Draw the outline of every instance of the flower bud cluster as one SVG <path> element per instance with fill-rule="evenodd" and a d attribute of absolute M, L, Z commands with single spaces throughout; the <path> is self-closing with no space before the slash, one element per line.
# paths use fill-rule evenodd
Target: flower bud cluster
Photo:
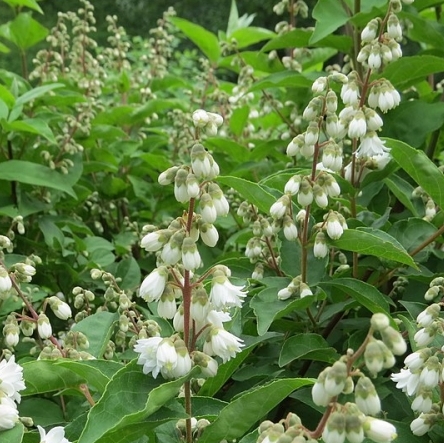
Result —
<path fill-rule="evenodd" d="M 405 367 L 398 373 L 392 374 L 391 378 L 396 383 L 396 387 L 414 398 L 411 405 L 413 411 L 421 415 L 411 423 L 411 430 L 416 435 L 424 435 L 437 420 L 441 419 L 443 411 L 441 403 L 436 403 L 436 399 L 440 397 L 436 394 L 444 380 L 444 347 L 435 351 L 429 345 L 439 336 L 444 335 L 444 319 L 440 318 L 441 310 L 441 304 L 434 303 L 419 313 L 416 319 L 417 325 L 420 329 L 416 332 L 414 339 L 417 347 L 416 351 L 406 357 L 404 361 Z M 433 288 L 441 288 L 444 278 L 438 277 L 432 283 L 428 292 Z"/>
<path fill-rule="evenodd" d="M 313 293 L 308 285 L 304 282 L 302 280 L 301 276 L 297 276 L 291 281 L 289 285 L 282 289 L 278 291 L 277 296 L 279 300 L 286 300 L 290 298 L 302 298 L 313 295 Z"/>

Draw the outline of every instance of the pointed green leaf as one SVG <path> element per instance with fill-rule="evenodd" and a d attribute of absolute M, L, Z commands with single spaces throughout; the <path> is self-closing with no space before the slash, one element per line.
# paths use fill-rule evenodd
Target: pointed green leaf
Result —
<path fill-rule="evenodd" d="M 42 14 L 43 14 L 43 12 L 36 0 L 2 0 L 9 5 L 14 7 L 19 6 L 24 6 L 34 10 Z"/>
<path fill-rule="evenodd" d="M 398 89 L 403 90 L 415 84 L 419 80 L 423 80 L 429 75 L 444 71 L 444 60 L 440 57 L 429 55 L 414 55 L 416 56 L 403 57 L 388 65 L 384 70 L 383 77 L 389 79 L 393 86 Z"/>
<path fill-rule="evenodd" d="M 238 23 L 239 17 L 237 5 L 235 0 L 231 0 L 231 5 L 229 17 L 226 34 L 227 34 L 227 37 L 230 37 L 232 32 L 234 32 L 238 27 Z"/>
<path fill-rule="evenodd" d="M 15 105 L 23 105 L 35 99 L 45 95 L 52 90 L 60 88 L 66 86 L 61 83 L 52 83 L 48 84 L 34 88 L 26 92 L 20 96 L 15 100 Z"/>
<path fill-rule="evenodd" d="M 104 311 L 99 311 L 85 318 L 73 326 L 72 331 L 82 332 L 87 338 L 89 342 L 89 347 L 87 351 L 96 358 L 102 358 L 112 333 L 114 325 L 118 320 L 120 314 Z"/>
<path fill-rule="evenodd" d="M 56 140 L 52 131 L 46 122 L 42 120 L 37 118 L 32 119 L 18 120 L 9 123 L 7 122 L 2 123 L 3 128 L 7 131 L 24 132 L 35 134 L 43 137 L 53 144 L 57 144 Z"/>
<path fill-rule="evenodd" d="M 0 163 L 0 180 L 15 181 L 23 183 L 55 189 L 65 192 L 74 198 L 77 198 L 76 194 L 69 183 L 67 181 L 67 176 L 61 174 L 43 165 L 21 160 L 11 160 Z"/>
<path fill-rule="evenodd" d="M 347 22 L 350 18 L 349 14 L 345 8 L 343 2 L 327 0 L 318 0 L 313 10 L 312 15 L 316 22 L 314 32 L 310 39 L 311 44 L 315 43 L 332 33 Z"/>
<path fill-rule="evenodd" d="M 57 366 L 61 366 L 68 369 L 84 379 L 90 385 L 94 386 L 99 392 L 104 392 L 106 385 L 115 373 L 123 367 L 122 363 L 117 362 L 110 360 L 74 360 L 62 359 L 57 361 Z"/>
<path fill-rule="evenodd" d="M 27 396 L 63 390 L 69 388 L 77 388 L 80 384 L 85 382 L 84 378 L 80 377 L 69 370 L 57 365 L 57 360 L 33 360 L 22 364 L 23 368 L 23 374 L 26 386 L 25 390 L 21 392 L 22 396 Z"/>
<path fill-rule="evenodd" d="M 236 190 L 240 195 L 251 203 L 257 206 L 262 212 L 268 213 L 272 204 L 277 200 L 274 197 L 258 184 L 241 178 L 230 176 L 219 176 L 217 181 Z"/>
<path fill-rule="evenodd" d="M 142 367 L 134 360 L 116 373 L 107 385 L 104 394 L 89 412 L 86 425 L 77 443 L 104 443 L 110 441 L 108 435 L 147 418 L 163 406 L 178 394 L 184 382 L 200 371 L 197 367 L 185 377 L 169 382 L 164 381 L 160 375 L 156 380 L 150 375 L 143 374 Z"/>
<path fill-rule="evenodd" d="M 218 39 L 215 35 L 202 27 L 182 18 L 177 17 L 173 17 L 169 20 L 186 35 L 192 42 L 196 44 L 203 53 L 207 56 L 210 61 L 215 62 L 220 58 L 221 52 Z"/>
<path fill-rule="evenodd" d="M 325 339 L 321 335 L 312 333 L 304 333 L 295 335 L 286 340 L 283 344 L 279 358 L 279 366 L 282 367 L 295 360 L 296 359 L 304 359 L 328 362 L 333 362 L 339 358 L 337 351 L 329 345 Z"/>
<path fill-rule="evenodd" d="M 8 23 L 7 38 L 22 50 L 26 50 L 44 39 L 48 34 L 48 29 L 43 26 L 32 17 L 31 13 L 19 13 L 13 21 Z"/>
<path fill-rule="evenodd" d="M 417 210 L 411 201 L 412 193 L 414 189 L 412 185 L 400 177 L 396 174 L 391 174 L 390 176 L 384 179 L 384 182 L 390 190 L 395 196 L 405 207 L 411 211 L 414 216 L 418 216 L 419 215 Z"/>
<path fill-rule="evenodd" d="M 328 288 L 330 286 L 334 287 L 348 296 L 354 299 L 361 305 L 367 308 L 372 313 L 382 312 L 388 314 L 389 312 L 389 298 L 373 286 L 369 284 L 359 280 L 351 278 L 338 278 L 327 282 L 323 282 L 318 285 Z"/>
<path fill-rule="evenodd" d="M 387 260 L 391 260 L 408 265 L 417 269 L 415 262 L 402 245 L 393 237 L 385 232 L 377 229 L 365 227 L 359 227 L 356 229 L 347 229 L 339 239 L 329 241 L 333 246 L 337 248 L 360 253 L 366 255 L 373 255 Z"/>
<path fill-rule="evenodd" d="M 4 431 L 0 431 L 0 441 L 3 443 L 21 443 L 24 435 L 24 426 L 23 424 L 19 422 L 12 429 Z"/>
<path fill-rule="evenodd" d="M 426 191 L 439 207 L 444 208 L 444 175 L 432 161 L 427 156 L 423 151 L 417 150 L 406 144 L 400 141 L 391 139 L 386 139 L 387 146 L 391 148 L 391 154 L 394 159 L 412 178 L 419 185 Z"/>
<path fill-rule="evenodd" d="M 269 40 L 277 36 L 276 34 L 268 29 L 256 27 L 250 27 L 246 28 L 238 29 L 234 31 L 230 37 L 230 39 L 236 39 L 238 48 L 241 49 L 252 45 L 265 40 Z"/>
<path fill-rule="evenodd" d="M 219 443 L 223 440 L 231 441 L 241 437 L 254 425 L 262 419 L 267 413 L 281 402 L 294 391 L 304 386 L 310 385 L 314 383 L 313 379 L 292 378 L 287 379 L 280 379 L 245 393 L 237 397 L 221 411 L 215 421 L 205 428 L 203 434 L 199 439 L 199 443 Z"/>

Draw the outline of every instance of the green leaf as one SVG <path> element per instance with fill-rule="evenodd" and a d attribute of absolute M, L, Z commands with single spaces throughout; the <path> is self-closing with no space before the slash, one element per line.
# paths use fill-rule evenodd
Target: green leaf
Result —
<path fill-rule="evenodd" d="M 133 290 L 139 286 L 141 278 L 141 273 L 140 268 L 137 262 L 133 257 L 129 257 L 119 262 L 115 275 L 117 277 L 123 279 L 119 284 L 120 288 L 128 290 L 129 289 Z"/>
<path fill-rule="evenodd" d="M 328 0 L 318 0 L 313 10 L 312 16 L 315 21 L 315 29 L 310 39 L 311 44 L 315 43 L 331 34 L 348 21 L 350 17 L 343 4 L 345 3 Z"/>
<path fill-rule="evenodd" d="M 193 43 L 197 45 L 202 52 L 207 56 L 210 61 L 215 62 L 220 58 L 221 52 L 218 39 L 215 35 L 202 27 L 182 18 L 175 17 L 168 19 L 187 36 Z"/>
<path fill-rule="evenodd" d="M 408 27 L 407 34 L 409 38 L 422 44 L 427 44 L 435 48 L 442 49 L 444 45 L 444 26 L 436 21 L 432 20 L 413 14 L 405 12 L 401 12 L 399 16 L 406 19 L 414 26 Z M 408 70 L 406 74 L 410 75 Z"/>
<path fill-rule="evenodd" d="M 339 239 L 330 241 L 333 246 L 337 248 L 360 253 L 366 255 L 371 255 L 405 264 L 418 269 L 413 259 L 399 242 L 390 235 L 385 232 L 378 229 L 363 227 L 359 227 L 356 229 L 347 229 Z"/>
<path fill-rule="evenodd" d="M 9 123 L 7 122 L 2 122 L 3 128 L 7 131 L 26 132 L 39 135 L 43 137 L 53 144 L 57 144 L 56 140 L 52 131 L 46 122 L 42 120 L 37 118 L 32 118 L 34 119 L 18 120 Z"/>
<path fill-rule="evenodd" d="M 414 189 L 410 184 L 396 174 L 393 174 L 388 177 L 384 179 L 384 182 L 390 190 L 396 197 L 405 207 L 411 211 L 414 216 L 419 216 L 418 212 L 411 200 L 412 193 Z"/>
<path fill-rule="evenodd" d="M 244 146 L 230 139 L 222 137 L 211 137 L 206 140 L 206 147 L 215 149 L 217 153 L 222 152 L 226 154 L 230 158 L 237 162 L 242 163 L 248 161 L 250 156 L 250 150 Z M 234 119 L 230 118 L 230 127 L 234 133 L 234 129 L 238 128 L 239 122 L 235 121 L 232 125 L 236 127 L 234 128 L 231 127 L 231 121 Z M 233 114 L 240 110 L 245 108 L 237 108 L 233 113 Z M 242 115 L 243 113 L 241 110 L 240 112 Z"/>
<path fill-rule="evenodd" d="M 3 443 L 21 443 L 24 435 L 24 426 L 23 424 L 19 422 L 12 429 L 4 431 L 0 431 L 0 441 Z"/>
<path fill-rule="evenodd" d="M 258 184 L 241 178 L 230 176 L 219 176 L 217 181 L 236 190 L 240 195 L 251 203 L 257 206 L 262 212 L 268 213 L 272 204 L 277 200 L 274 197 L 259 185 Z"/>
<path fill-rule="evenodd" d="M 264 28 L 254 27 L 250 27 L 246 28 L 238 29 L 231 34 L 230 39 L 235 39 L 237 42 L 237 48 L 241 49 L 265 40 L 269 40 L 276 37 L 276 33 Z"/>
<path fill-rule="evenodd" d="M 63 390 L 65 389 L 72 388 L 77 389 L 79 385 L 85 382 L 85 380 L 67 369 L 57 365 L 57 361 L 53 360 L 35 360 L 22 363 L 23 371 L 23 375 L 27 389 L 21 392 L 22 396 L 27 396 Z"/>
<path fill-rule="evenodd" d="M 3 180 L 12 181 L 50 188 L 65 192 L 76 199 L 77 197 L 72 187 L 67 181 L 67 177 L 43 165 L 21 160 L 8 160 L 8 161 L 0 163 L 0 179 Z"/>
<path fill-rule="evenodd" d="M 380 312 L 388 314 L 389 312 L 389 298 L 373 286 L 369 284 L 359 280 L 351 278 L 340 278 L 325 282 L 318 284 L 322 287 L 327 287 L 332 286 L 348 296 L 356 300 L 361 305 L 367 308 L 370 312 L 375 313 Z"/>
<path fill-rule="evenodd" d="M 20 96 L 15 100 L 15 106 L 23 105 L 35 99 L 45 95 L 52 90 L 64 87 L 65 85 L 61 83 L 52 83 L 48 84 L 34 88 L 26 92 Z"/>
<path fill-rule="evenodd" d="M 383 77 L 388 79 L 396 89 L 404 90 L 421 80 L 421 81 L 429 75 L 444 71 L 444 61 L 441 57 L 437 57 L 432 55 L 414 55 L 416 56 L 403 57 L 388 65 L 384 70 Z"/>
<path fill-rule="evenodd" d="M 111 441 L 107 435 L 147 418 L 177 395 L 184 382 L 195 376 L 199 369 L 192 370 L 187 376 L 167 383 L 160 377 L 155 379 L 150 375 L 143 374 L 142 367 L 134 360 L 117 372 L 107 385 L 104 394 L 89 412 L 86 425 L 77 443 L 103 443 Z"/>
<path fill-rule="evenodd" d="M 62 410 L 58 404 L 48 399 L 33 397 L 23 399 L 18 408 L 19 410 L 20 416 L 29 417 L 33 419 L 34 424 L 38 424 L 44 427 L 47 426 L 53 426 L 64 422 L 65 420 Z"/>
<path fill-rule="evenodd" d="M 252 91 L 261 90 L 271 88 L 285 87 L 292 88 L 310 88 L 312 84 L 312 80 L 308 79 L 303 74 L 293 71 L 284 71 L 282 72 L 274 73 L 256 82 L 252 86 L 249 90 Z"/>
<path fill-rule="evenodd" d="M 287 340 L 283 344 L 279 358 L 279 366 L 282 367 L 297 359 L 304 359 L 314 361 L 334 362 L 339 356 L 335 349 L 329 346 L 326 340 L 321 335 L 312 333 L 296 334 Z"/>
<path fill-rule="evenodd" d="M 117 312 L 113 313 L 105 311 L 99 311 L 87 317 L 74 325 L 71 330 L 81 332 L 86 336 L 89 342 L 89 347 L 86 351 L 97 358 L 102 358 L 113 331 L 114 324 L 118 321 L 119 315 Z"/>
<path fill-rule="evenodd" d="M 81 361 L 75 360 L 61 359 L 56 362 L 57 366 L 61 366 L 68 369 L 84 379 L 88 385 L 93 385 L 101 394 L 105 389 L 106 385 L 115 373 L 123 367 L 122 363 L 117 362 L 110 360 L 85 360 Z"/>
<path fill-rule="evenodd" d="M 266 333 L 274 320 L 296 311 L 305 309 L 312 304 L 315 298 L 314 296 L 308 296 L 301 299 L 290 299 L 282 301 L 277 298 L 278 291 L 288 285 L 290 281 L 288 278 L 281 278 L 276 277 L 272 278 L 268 278 L 263 282 L 269 285 L 268 287 L 262 290 L 251 299 L 250 306 L 254 311 L 257 318 L 257 326 L 258 334 L 262 335 Z"/>
<path fill-rule="evenodd" d="M 237 397 L 220 412 L 215 421 L 206 427 L 202 435 L 199 439 L 199 443 L 218 443 L 223 440 L 229 441 L 237 439 L 243 436 L 251 427 L 262 419 L 271 410 L 297 389 L 301 387 L 313 384 L 315 380 L 309 379 L 288 378 L 274 381 L 266 385 L 242 394 Z"/>
<path fill-rule="evenodd" d="M 432 161 L 427 156 L 423 151 L 419 151 L 400 141 L 391 139 L 386 139 L 387 146 L 391 148 L 391 154 L 395 161 L 409 174 L 412 179 L 426 191 L 439 207 L 444 208 L 444 175 Z"/>
<path fill-rule="evenodd" d="M 305 29 L 298 28 L 286 33 L 278 36 L 269 41 L 261 50 L 261 52 L 267 52 L 273 50 L 279 49 L 290 48 L 307 47 L 309 43 L 310 38 L 313 32 Z"/>
<path fill-rule="evenodd" d="M 420 218 L 413 218 L 413 217 L 405 220 L 401 220 L 393 224 L 388 232 L 392 236 L 398 240 L 402 244 L 405 249 L 411 253 L 425 241 L 436 233 L 437 229 L 434 225 Z M 419 253 L 415 254 L 415 260 L 418 262 L 424 261 L 427 257 L 434 245 L 430 244 L 422 249 Z"/>
<path fill-rule="evenodd" d="M 12 22 L 10 22 L 0 27 L 0 35 L 9 40 L 22 50 L 25 50 L 31 47 L 37 43 L 45 39 L 48 34 L 48 29 L 41 25 L 40 23 L 33 19 L 31 13 L 19 13 Z"/>
<path fill-rule="evenodd" d="M 240 136 L 242 133 L 248 120 L 249 112 L 249 106 L 243 106 L 234 110 L 230 118 L 229 123 L 230 130 L 232 131 L 235 136 Z M 228 140 L 223 139 L 225 143 Z M 246 151 L 246 149 L 243 150 Z"/>
<path fill-rule="evenodd" d="M 13 7 L 19 6 L 24 6 L 34 10 L 42 14 L 43 14 L 43 12 L 36 0 L 3 0 L 4 2 Z"/>
<path fill-rule="evenodd" d="M 216 376 L 207 379 L 202 387 L 199 391 L 199 396 L 214 396 L 225 384 L 231 377 L 235 371 L 237 371 L 242 364 L 258 344 L 262 343 L 265 341 L 273 339 L 282 335 L 278 333 L 270 332 L 258 337 L 244 337 L 245 346 L 240 353 L 239 353 L 233 358 L 223 364 L 219 365 Z"/>

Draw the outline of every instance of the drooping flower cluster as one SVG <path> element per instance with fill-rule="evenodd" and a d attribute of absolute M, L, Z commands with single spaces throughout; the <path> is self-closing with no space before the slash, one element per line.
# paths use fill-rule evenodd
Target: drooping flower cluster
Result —
<path fill-rule="evenodd" d="M 377 443 L 389 443 L 396 439 L 397 435 L 396 429 L 391 423 L 372 416 L 379 414 L 381 410 L 381 402 L 372 381 L 359 370 L 353 368 L 353 364 L 359 357 L 363 351 L 362 347 L 355 353 L 350 349 L 346 355 L 329 367 L 322 371 L 312 389 L 312 397 L 315 404 L 319 406 L 329 406 L 324 426 L 313 431 L 307 429 L 296 414 L 291 413 L 277 424 L 267 420 L 259 425 L 259 436 L 256 443 L 284 443 L 290 441 L 297 443 L 315 443 L 322 435 L 322 440 L 326 443 L 335 443 L 347 441 L 355 443 L 361 443 L 366 438 Z M 406 345 L 400 333 L 389 326 L 389 318 L 383 314 L 375 314 L 371 320 L 371 329 L 368 335 L 368 339 L 372 339 L 375 332 L 379 333 L 388 351 L 397 355 L 406 350 Z M 355 403 L 349 402 L 341 404 L 338 397 L 342 394 L 350 394 L 355 393 Z M 388 359 L 381 357 L 383 363 L 388 367 Z M 358 380 L 355 386 L 352 376 L 357 376 Z M 375 373 L 375 367 L 371 366 L 370 372 Z M 394 365 L 394 359 L 390 359 L 390 366 Z"/>
<path fill-rule="evenodd" d="M 330 443 L 347 439 L 354 442 L 363 442 L 364 436 L 376 442 L 391 442 L 396 436 L 396 431 L 393 425 L 381 420 L 370 417 L 381 413 L 381 402 L 371 379 L 358 370 L 352 371 L 352 364 L 357 357 L 351 349 L 346 355 L 332 365 L 321 372 L 312 389 L 312 397 L 315 404 L 319 406 L 326 406 L 333 403 L 333 411 L 328 419 L 322 435 L 325 442 Z M 402 355 L 406 350 L 406 344 L 400 333 L 390 326 L 388 317 L 384 314 L 373 314 L 371 321 L 371 329 L 368 335 L 367 343 L 363 351 L 365 364 L 370 374 L 374 376 L 383 369 L 391 367 L 395 364 L 394 355 Z M 355 396 L 355 403 L 339 404 L 338 397 L 342 394 L 351 394 L 353 391 Z M 355 384 L 352 378 L 352 372 L 354 376 L 359 376 L 358 380 Z M 373 336 L 377 331 L 382 339 L 377 339 Z"/>
<path fill-rule="evenodd" d="M 224 323 L 231 321 L 230 310 L 241 306 L 246 293 L 241 287 L 230 282 L 231 272 L 226 266 L 216 265 L 200 277 L 194 273 L 203 265 L 197 245 L 200 238 L 209 247 L 215 247 L 220 237 L 214 224 L 218 216 L 227 216 L 229 209 L 229 204 L 220 187 L 213 181 L 219 173 L 219 167 L 210 153 L 199 143 L 195 143 L 191 150 L 191 164 L 171 168 L 159 175 L 159 183 L 163 185 L 174 184 L 174 195 L 180 203 L 188 202 L 188 212 L 172 221 L 166 229 L 157 229 L 151 226 L 147 227 L 148 233 L 141 239 L 141 245 L 147 252 L 156 252 L 158 266 L 143 280 L 138 295 L 148 303 L 157 302 L 157 313 L 162 317 L 172 319 L 176 334 L 168 338 L 162 338 L 159 333 L 147 338 L 140 338 L 134 348 L 140 355 L 138 362 L 142 365 L 144 373 L 151 373 L 155 378 L 159 373 L 166 378 L 176 378 L 187 374 L 193 365 L 199 365 L 205 375 L 216 375 L 217 363 L 213 356 L 220 357 L 224 363 L 241 351 L 242 341 L 224 328 Z M 205 128 L 211 135 L 222 124 L 222 116 L 199 109 L 193 113 L 193 122 L 197 129 Z M 199 212 L 193 212 L 196 205 Z"/>
<path fill-rule="evenodd" d="M 444 413 L 444 404 L 440 395 L 441 387 L 444 380 L 444 347 L 441 340 L 444 335 L 444 320 L 441 316 L 441 303 L 433 303 L 421 312 L 416 319 L 418 330 L 414 336 L 416 351 L 407 356 L 404 361 L 405 367 L 398 373 L 392 374 L 392 380 L 396 383 L 396 387 L 406 393 L 410 397 L 414 397 L 411 406 L 413 411 L 420 414 L 411 424 L 411 429 L 414 435 L 425 435 L 435 423 L 442 419 L 442 413 Z M 428 302 L 437 299 L 441 300 L 444 293 L 444 277 L 440 277 L 433 279 L 424 297 Z M 436 342 L 436 346 L 431 345 Z"/>

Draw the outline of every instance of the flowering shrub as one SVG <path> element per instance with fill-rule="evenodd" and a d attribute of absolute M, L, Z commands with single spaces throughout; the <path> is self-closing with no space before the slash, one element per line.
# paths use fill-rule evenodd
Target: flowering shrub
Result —
<path fill-rule="evenodd" d="M 444 433 L 442 338 L 444 187 L 441 130 L 443 123 L 440 2 L 388 0 L 344 2 L 286 0 L 278 1 L 272 11 L 283 19 L 271 30 L 253 25 L 254 16 L 240 15 L 233 0 L 226 30 L 216 35 L 168 10 L 146 38 L 128 36 L 115 17 L 107 17 L 108 44 L 98 45 L 93 3 L 82 0 L 79 9 L 59 14 L 51 30 L 38 23 L 41 6 L 34 0 L 4 0 L 17 14 L 0 28 L 1 50 L 17 51 L 22 61 L 22 73 L 0 70 L 1 179 L 0 196 L 0 316 L 3 334 L 0 361 L 0 441 L 8 443 L 144 443 L 148 441 L 216 443 L 391 442 L 442 442 Z M 197 48 L 181 50 L 186 39 Z"/>

